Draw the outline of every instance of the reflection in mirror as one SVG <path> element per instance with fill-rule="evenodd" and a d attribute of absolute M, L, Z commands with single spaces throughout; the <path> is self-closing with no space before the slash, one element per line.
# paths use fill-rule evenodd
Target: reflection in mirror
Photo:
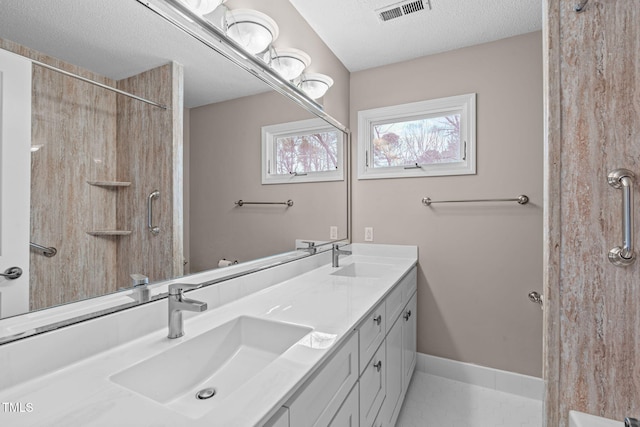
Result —
<path fill-rule="evenodd" d="M 30 231 L 24 238 L 25 273 L 20 284 L 0 279 L 0 317 L 4 318 L 112 293 L 148 282 L 152 283 L 218 267 L 225 260 L 247 263 L 254 259 L 295 250 L 297 241 L 324 241 L 347 238 L 347 181 L 294 183 L 263 185 L 262 180 L 261 128 L 317 117 L 198 41 L 135 0 L 89 3 L 78 0 L 43 1 L 36 9 L 19 0 L 2 0 L 3 13 L 0 19 L 0 45 L 2 49 L 45 65 L 32 64 L 30 125 L 31 165 L 23 166 L 31 186 Z M 326 109 L 334 105 L 339 117 L 346 122 L 346 84 L 346 69 L 323 101 Z M 264 11 L 276 16 L 282 33 L 288 28 L 282 17 L 291 16 L 299 32 L 302 20 L 287 0 L 268 2 L 276 11 Z M 146 299 L 144 293 L 127 291 L 110 298 L 127 307 Z M 151 101 L 147 103 L 48 68 L 45 64 Z M 0 337 L 19 332 L 23 315 L 0 322 Z M 80 313 L 111 309 L 114 303 L 105 298 L 88 303 Z M 257 202 L 293 201 L 293 205 L 236 205 L 239 199 Z M 75 312 L 76 305 L 57 310 L 55 322 Z M 242 7 L 241 0 L 228 0 L 227 7 Z M 36 314 L 46 319 L 49 309 Z"/>

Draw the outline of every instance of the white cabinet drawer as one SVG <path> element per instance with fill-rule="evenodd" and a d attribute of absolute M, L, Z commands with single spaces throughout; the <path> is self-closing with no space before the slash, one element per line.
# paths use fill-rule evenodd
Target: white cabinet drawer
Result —
<path fill-rule="evenodd" d="M 358 379 L 358 343 L 357 334 L 354 333 L 342 347 L 332 356 L 294 397 L 285 405 L 289 410 L 290 425 L 296 427 L 327 426 L 334 416 Z"/>
<path fill-rule="evenodd" d="M 386 312 L 386 332 L 388 333 L 395 321 L 397 319 L 406 303 L 403 298 L 405 291 L 402 281 L 389 293 L 385 300 Z"/>
<path fill-rule="evenodd" d="M 359 386 L 354 386 L 349 395 L 331 422 L 328 427 L 359 427 Z"/>
<path fill-rule="evenodd" d="M 264 427 L 289 427 L 289 423 L 288 410 L 286 407 L 281 407 L 276 413 L 268 422 L 264 424 Z"/>
<path fill-rule="evenodd" d="M 403 305 L 406 305 L 417 289 L 417 267 L 414 266 L 405 276 L 401 281 L 400 285 L 403 289 Z"/>
<path fill-rule="evenodd" d="M 360 419 L 361 427 L 371 427 L 377 415 L 385 397 L 386 391 L 386 367 L 385 347 L 383 344 L 374 355 L 365 368 L 360 377 Z"/>
<path fill-rule="evenodd" d="M 386 322 L 385 303 L 383 300 L 365 319 L 360 325 L 358 329 L 359 333 L 359 347 L 360 355 L 359 359 L 360 365 L 360 372 L 363 372 L 367 363 L 372 357 L 382 342 L 386 333 Z"/>

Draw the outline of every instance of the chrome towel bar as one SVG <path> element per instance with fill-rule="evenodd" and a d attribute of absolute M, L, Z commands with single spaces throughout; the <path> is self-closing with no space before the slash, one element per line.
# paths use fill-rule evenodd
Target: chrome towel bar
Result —
<path fill-rule="evenodd" d="M 31 248 L 32 248 L 38 251 L 43 255 L 46 257 L 52 257 L 56 255 L 57 251 L 55 247 L 47 247 L 37 244 L 33 242 L 30 242 L 29 244 Z"/>
<path fill-rule="evenodd" d="M 635 255 L 633 245 L 633 231 L 634 227 L 633 208 L 634 201 L 633 192 L 633 186 L 635 179 L 634 173 L 626 169 L 618 169 L 611 171 L 608 175 L 608 182 L 611 187 L 618 189 L 622 189 L 622 217 L 623 245 L 612 248 L 608 254 L 609 261 L 617 266 L 627 266 L 632 264 L 635 260 Z"/>
<path fill-rule="evenodd" d="M 294 202 L 290 199 L 285 202 L 253 202 L 245 201 L 241 199 L 235 202 L 235 206 L 240 206 L 252 204 L 253 205 L 285 205 L 288 207 L 294 206 Z"/>
<path fill-rule="evenodd" d="M 428 197 L 422 198 L 422 205 L 429 206 L 434 203 L 456 203 L 479 202 L 516 202 L 521 205 L 526 205 L 529 201 L 529 197 L 525 195 L 520 195 L 516 198 L 508 198 L 486 199 L 482 199 L 460 200 L 451 200 L 433 201 Z"/>

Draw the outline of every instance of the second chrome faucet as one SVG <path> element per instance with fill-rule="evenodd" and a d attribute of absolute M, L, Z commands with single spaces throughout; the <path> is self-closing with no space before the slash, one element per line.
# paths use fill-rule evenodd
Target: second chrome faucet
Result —
<path fill-rule="evenodd" d="M 332 267 L 339 267 L 339 256 L 342 255 L 351 255 L 352 251 L 345 250 L 339 249 L 339 244 L 335 243 L 333 244 L 332 245 Z"/>
<path fill-rule="evenodd" d="M 182 311 L 202 312 L 207 310 L 207 303 L 190 299 L 184 297 L 184 290 L 197 289 L 203 285 L 197 285 L 177 283 L 169 285 L 168 306 L 168 338 L 172 339 L 180 337 L 184 335 L 184 328 L 183 324 Z"/>

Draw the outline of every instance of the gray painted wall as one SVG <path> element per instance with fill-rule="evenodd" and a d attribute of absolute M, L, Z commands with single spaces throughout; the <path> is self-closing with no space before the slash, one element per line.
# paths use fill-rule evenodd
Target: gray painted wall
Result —
<path fill-rule="evenodd" d="M 363 242 L 365 227 L 374 227 L 375 243 L 414 244 L 419 246 L 418 306 L 418 352 L 535 376 L 542 375 L 542 311 L 526 298 L 530 290 L 542 291 L 542 204 L 543 116 L 542 35 L 538 32 L 351 74 L 350 124 L 353 134 L 353 208 L 354 242 Z M 477 174 L 471 176 L 368 180 L 357 181 L 357 112 L 361 110 L 462 94 L 477 92 Z M 426 195 L 435 200 L 500 197 L 514 197 L 524 193 L 532 199 L 528 205 L 482 203 L 423 206 L 420 199 Z"/>

